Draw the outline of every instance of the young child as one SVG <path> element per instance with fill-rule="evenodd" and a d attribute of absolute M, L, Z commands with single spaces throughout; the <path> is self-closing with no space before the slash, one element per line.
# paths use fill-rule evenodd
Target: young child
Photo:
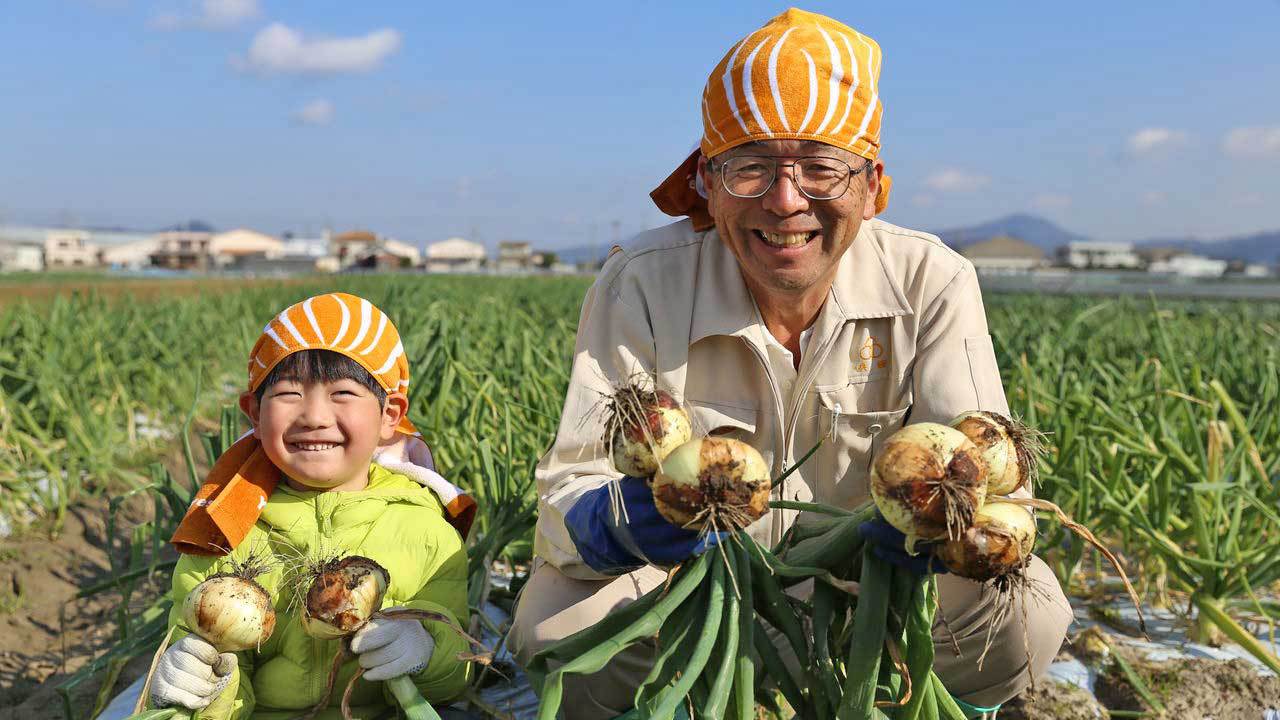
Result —
<path fill-rule="evenodd" d="M 325 697 L 333 659 L 341 650 L 341 640 L 315 640 L 302 631 L 300 608 L 283 566 L 302 557 L 366 556 L 387 569 L 391 577 L 382 608 L 402 607 L 441 613 L 465 628 L 467 620 L 467 562 L 463 542 L 475 504 L 431 469 L 429 452 L 406 417 L 409 368 L 397 331 L 386 316 L 362 298 L 337 293 L 312 297 L 285 310 L 268 324 L 249 357 L 249 388 L 239 403 L 254 427 L 219 459 L 172 540 L 182 554 L 173 575 L 171 625 L 177 640 L 162 654 L 151 683 L 152 707 L 180 706 L 199 711 L 196 718 L 281 720 L 302 715 Z M 469 665 L 457 657 L 468 648 L 459 635 L 439 622 L 401 618 L 372 620 L 350 639 L 354 657 L 343 662 L 327 707 L 315 717 L 338 718 L 342 691 L 358 668 L 365 669 L 349 698 L 355 717 L 370 718 L 392 711 L 394 701 L 380 681 L 408 674 L 429 703 L 447 702 L 463 692 Z M 258 650 L 219 654 L 212 645 L 179 626 L 184 597 L 204 579 L 252 556 L 275 561 L 273 569 L 255 579 L 270 593 L 277 615 L 274 633 Z"/>

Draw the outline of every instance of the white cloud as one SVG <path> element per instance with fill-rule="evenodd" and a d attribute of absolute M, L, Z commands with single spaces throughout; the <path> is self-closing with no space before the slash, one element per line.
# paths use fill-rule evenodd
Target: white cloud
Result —
<path fill-rule="evenodd" d="M 200 0 L 198 7 L 187 13 L 164 12 L 152 18 L 148 25 L 153 29 L 168 31 L 193 27 L 211 30 L 227 30 L 260 16 L 261 10 L 257 0 Z"/>
<path fill-rule="evenodd" d="M 1243 127 L 1234 129 L 1228 132 L 1223 141 L 1223 149 L 1226 153 L 1238 157 L 1280 157 L 1280 125 L 1269 127 Z"/>
<path fill-rule="evenodd" d="M 401 47 L 401 32 L 388 28 L 374 31 L 362 36 L 339 38 L 323 37 L 307 38 L 300 32 L 280 23 L 273 23 L 257 33 L 245 58 L 236 57 L 231 60 L 237 68 L 269 74 L 333 74 L 372 71 Z"/>
<path fill-rule="evenodd" d="M 932 195 L 922 193 L 913 196 L 912 201 L 915 206 L 925 208 L 934 206 L 936 203 L 936 198 Z"/>
<path fill-rule="evenodd" d="M 1163 205 L 1167 202 L 1168 198 L 1166 193 L 1159 191 L 1147 191 L 1141 195 L 1142 202 L 1147 205 Z"/>
<path fill-rule="evenodd" d="M 953 168 L 937 170 L 925 180 L 926 186 L 936 191 L 943 192 L 968 192 L 977 190 L 989 184 L 989 177 Z"/>
<path fill-rule="evenodd" d="M 1036 196 L 1032 200 L 1032 204 L 1035 208 L 1043 211 L 1058 210 L 1064 210 L 1071 206 L 1072 200 L 1069 195 L 1054 193 L 1044 193 Z"/>
<path fill-rule="evenodd" d="M 308 103 L 298 110 L 294 112 L 292 116 L 294 121 L 302 125 L 317 126 L 327 125 L 331 122 L 335 108 L 332 103 L 325 99 L 318 99 Z"/>
<path fill-rule="evenodd" d="M 1134 155 L 1144 155 L 1153 153 L 1163 149 L 1183 146 L 1189 138 L 1185 132 L 1168 128 L 1154 127 L 1139 130 L 1128 139 L 1128 148 Z"/>

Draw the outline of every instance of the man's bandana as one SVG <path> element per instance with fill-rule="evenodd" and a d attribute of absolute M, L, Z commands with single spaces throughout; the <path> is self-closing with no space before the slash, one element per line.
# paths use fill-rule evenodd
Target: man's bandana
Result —
<path fill-rule="evenodd" d="M 714 69 L 705 85 L 701 103 L 703 130 L 700 147 L 650 195 L 660 209 L 673 216 L 690 215 L 699 231 L 713 225 L 695 185 L 698 154 L 709 158 L 748 142 L 779 139 L 811 140 L 838 147 L 875 162 L 879 154 L 883 106 L 877 89 L 882 57 L 876 41 L 828 17 L 791 8 L 736 43 Z M 876 201 L 877 214 L 887 205 L 891 179 L 884 175 Z"/>
<path fill-rule="evenodd" d="M 291 354 L 306 350 L 331 350 L 354 360 L 370 373 L 385 391 L 408 393 L 409 367 L 398 331 L 385 314 L 364 299 L 340 292 L 311 297 L 286 309 L 267 324 L 251 353 L 248 365 L 249 390 L 255 392 L 276 365 Z M 201 555 L 223 555 L 239 544 L 256 522 L 264 505 L 280 479 L 280 471 L 266 456 L 252 431 L 243 436 L 217 460 L 171 541 L 180 552 Z M 445 507 L 445 519 L 466 538 L 477 508 L 473 499 L 434 471 L 431 453 L 406 415 L 397 426 L 397 438 L 378 452 L 373 460 L 428 487 L 439 496 Z"/>

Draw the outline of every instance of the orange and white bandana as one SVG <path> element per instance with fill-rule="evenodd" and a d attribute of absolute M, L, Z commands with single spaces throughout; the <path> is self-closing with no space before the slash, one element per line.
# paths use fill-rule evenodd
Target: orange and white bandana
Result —
<path fill-rule="evenodd" d="M 341 292 L 311 297 L 284 310 L 267 324 L 252 350 L 248 364 L 248 389 L 255 392 L 277 364 L 297 351 L 330 349 L 359 363 L 388 392 L 408 393 L 410 369 L 398 331 L 388 317 L 365 299 Z M 246 433 L 217 460 L 171 541 L 180 552 L 201 555 L 223 555 L 238 545 L 252 528 L 280 478 L 280 470 L 267 458 L 253 432 Z M 428 487 L 439 496 L 445 508 L 445 519 L 466 538 L 476 513 L 475 500 L 435 472 L 430 451 L 407 416 L 401 416 L 396 439 L 378 451 L 373 460 Z"/>
<path fill-rule="evenodd" d="M 811 140 L 839 147 L 874 162 L 879 154 L 883 106 L 877 86 L 883 57 L 876 41 L 831 18 L 791 8 L 736 43 L 713 70 L 704 88 L 701 104 L 703 132 L 699 148 L 650 195 L 660 209 L 673 216 L 689 215 L 699 230 L 713 226 L 695 183 L 698 155 L 710 157 L 752 141 L 783 139 Z M 884 175 L 876 201 L 877 214 L 887 205 L 891 179 Z"/>

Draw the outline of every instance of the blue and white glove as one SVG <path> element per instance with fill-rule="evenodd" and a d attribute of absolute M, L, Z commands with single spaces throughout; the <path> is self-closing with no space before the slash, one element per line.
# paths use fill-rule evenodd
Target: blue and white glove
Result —
<path fill-rule="evenodd" d="M 153 707 L 164 708 L 179 706 L 192 710 L 199 710 L 208 706 L 225 689 L 237 665 L 236 656 L 232 653 L 219 653 L 212 644 L 195 635 L 186 635 L 166 649 L 159 661 L 152 679 L 150 698 Z"/>
<path fill-rule="evenodd" d="M 383 681 L 406 675 L 412 675 L 425 669 L 434 651 L 434 640 L 418 619 L 378 617 L 369 621 L 352 636 L 350 647 L 355 654 L 361 667 L 365 669 L 364 679 L 371 681 Z"/>
<path fill-rule="evenodd" d="M 566 515 L 565 524 L 571 538 L 587 565 L 598 572 L 614 575 L 632 571 L 648 564 L 672 566 L 714 547 L 724 533 L 701 533 L 676 526 L 662 517 L 654 504 L 652 493 L 645 479 L 625 475 L 619 482 L 622 503 L 627 513 L 616 512 L 607 484 L 582 495 Z"/>
<path fill-rule="evenodd" d="M 896 566 L 917 575 L 923 575 L 928 573 L 941 574 L 948 572 L 945 566 L 933 553 L 933 545 L 929 543 L 917 543 L 915 547 L 917 552 L 913 556 L 905 551 L 905 535 L 878 515 L 875 519 L 865 522 L 858 526 L 858 534 L 872 545 L 872 550 L 877 557 Z"/>

